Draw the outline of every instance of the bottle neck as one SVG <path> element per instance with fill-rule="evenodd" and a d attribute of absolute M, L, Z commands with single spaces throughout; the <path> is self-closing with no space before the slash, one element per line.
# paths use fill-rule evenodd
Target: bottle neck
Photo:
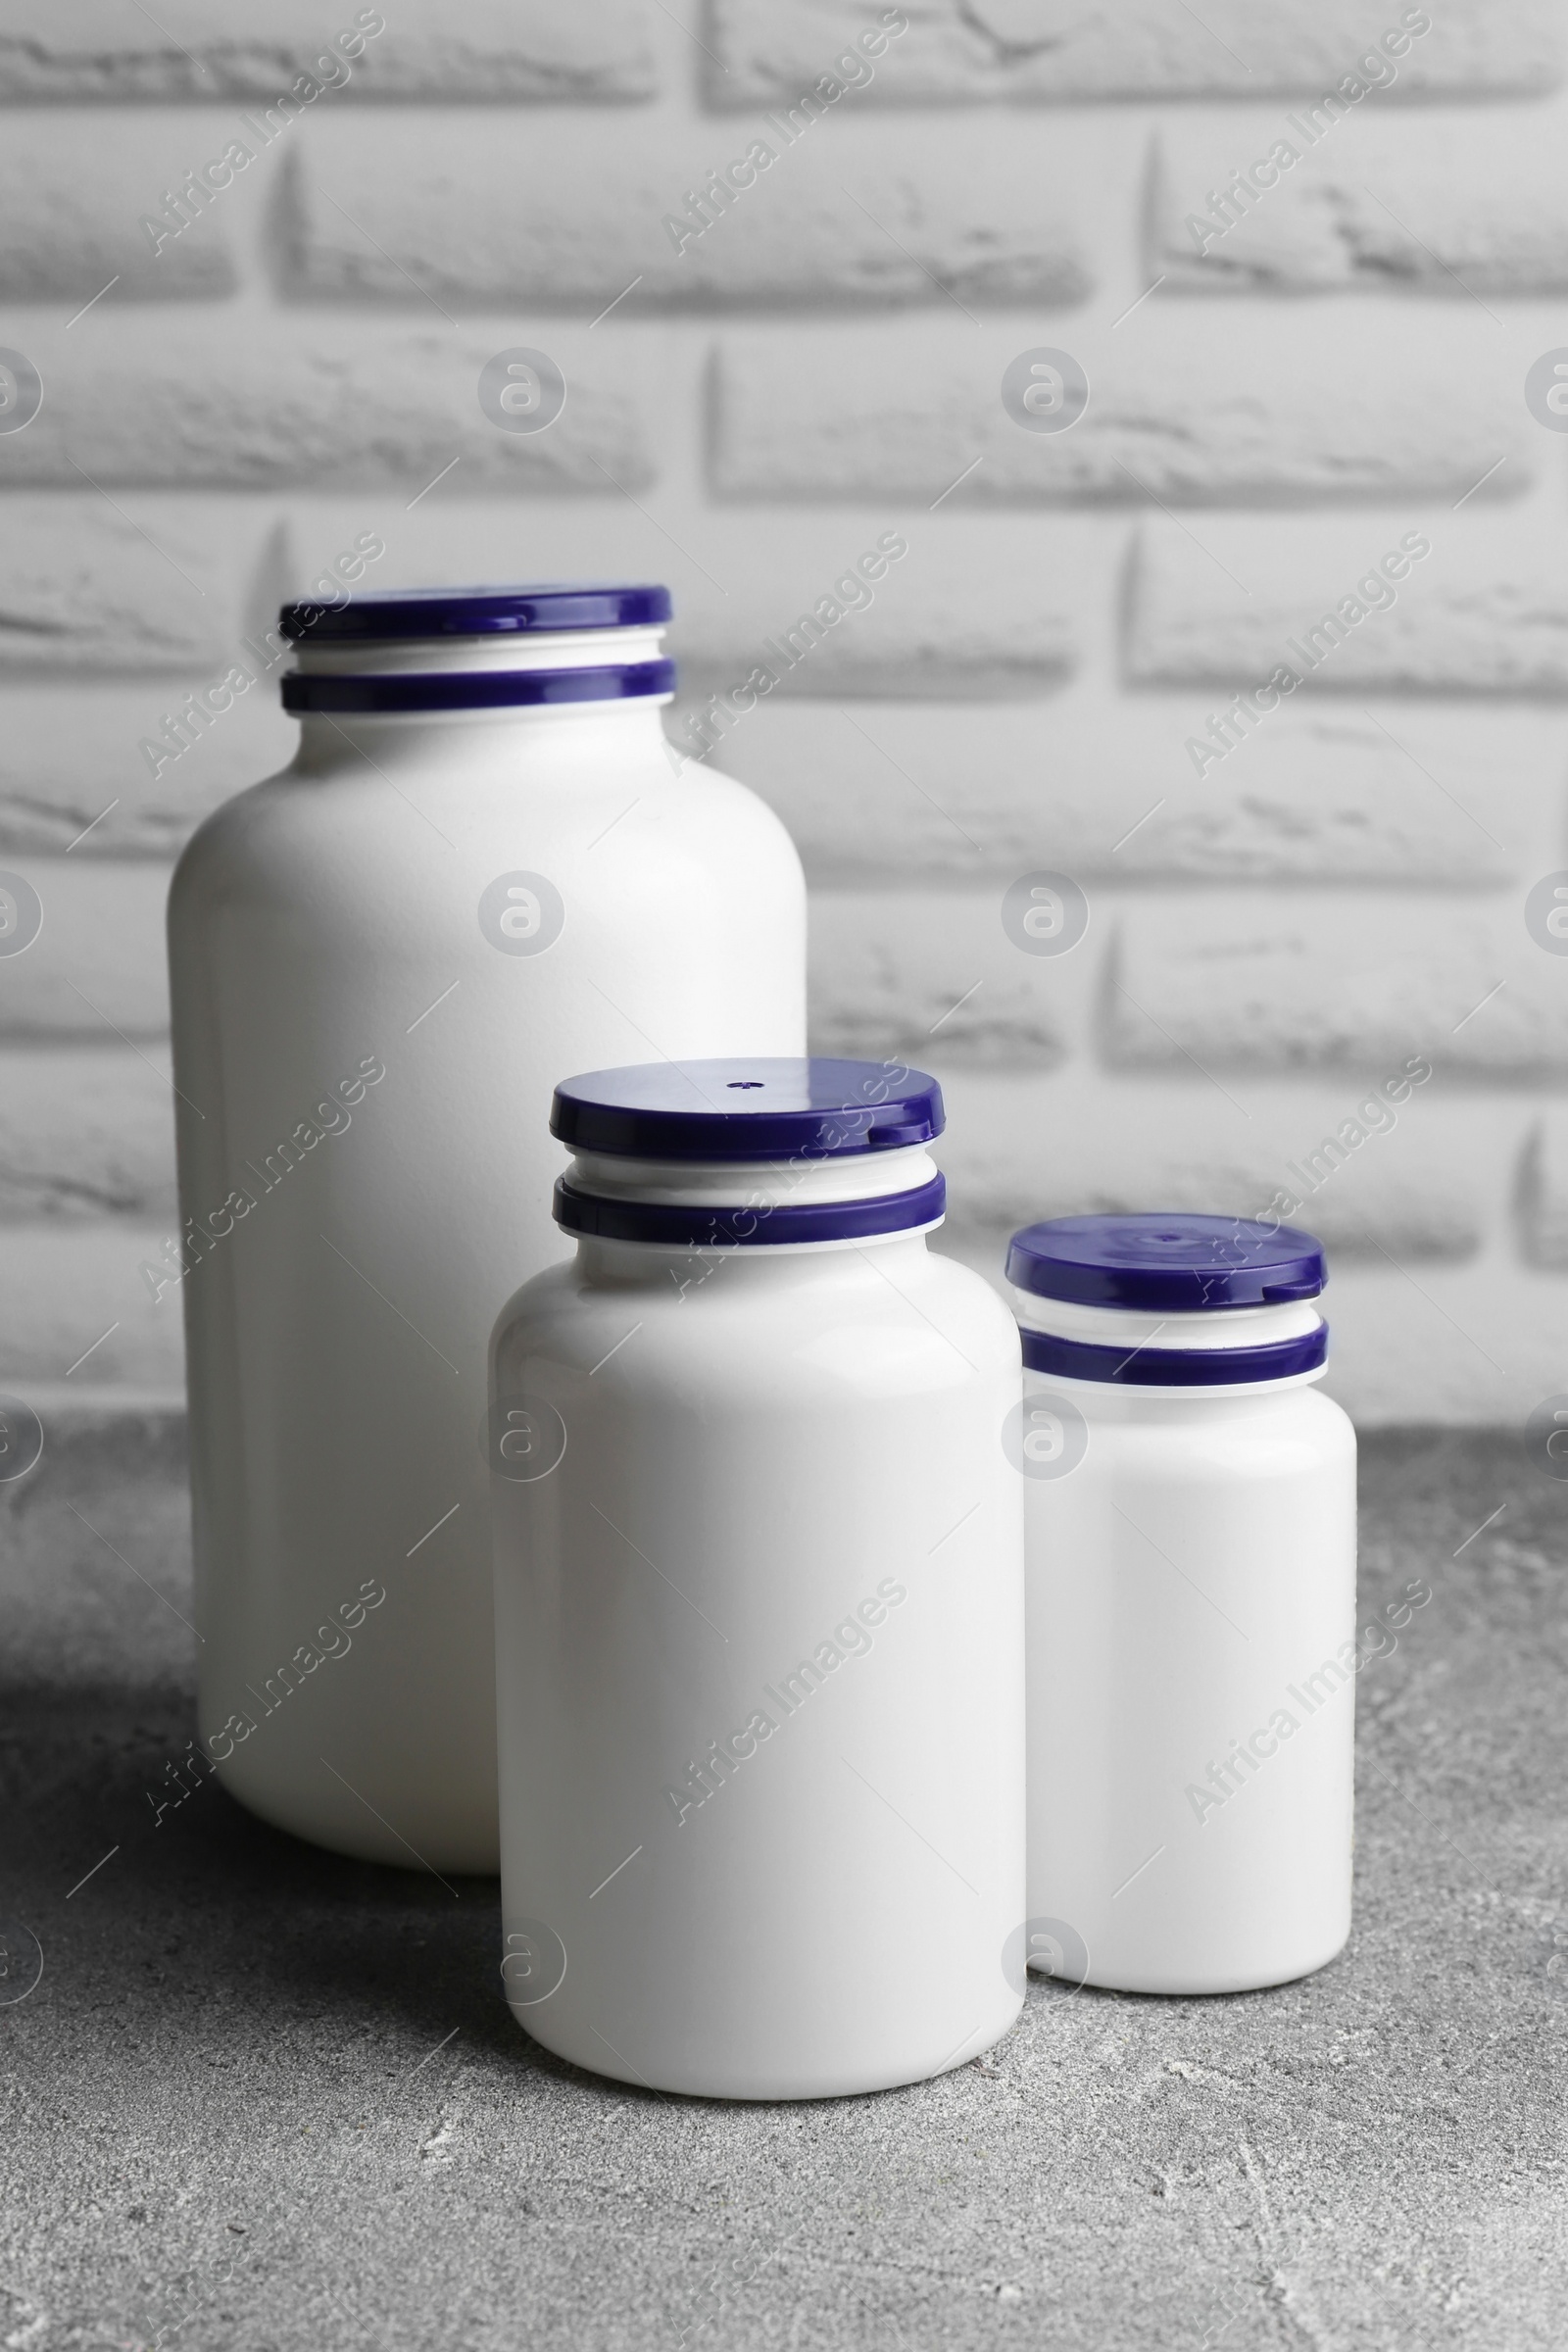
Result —
<path fill-rule="evenodd" d="M 699 1252 L 778 1259 L 812 1251 L 854 1249 L 922 1237 L 943 1221 L 943 1179 L 925 1148 L 915 1146 L 880 1151 L 833 1153 L 783 1162 L 670 1162 L 579 1152 L 557 1190 L 556 1220 L 586 1243 L 683 1255 Z"/>
<path fill-rule="evenodd" d="M 661 758 L 673 771 L 680 762 L 666 748 L 662 719 L 672 682 L 659 626 L 417 639 L 296 640 L 284 694 L 303 729 L 296 768 L 314 775 L 360 764 L 488 768 L 521 756 L 585 769 Z"/>
<path fill-rule="evenodd" d="M 448 636 L 436 639 L 295 639 L 293 670 L 300 677 L 355 676 L 373 677 L 497 673 L 536 674 L 569 669 L 628 667 L 662 658 L 662 628 L 651 627 Z"/>
<path fill-rule="evenodd" d="M 919 1192 L 938 1172 L 924 1145 L 880 1151 L 831 1153 L 783 1162 L 657 1160 L 580 1151 L 573 1155 L 567 1179 L 577 1191 L 612 1200 L 703 1207 L 761 1206 L 769 1213 L 813 1202 L 847 1202 Z"/>
<path fill-rule="evenodd" d="M 1053 1299 L 1014 1288 L 1014 1309 L 1019 1323 L 1026 1370 L 1068 1385 L 1136 1392 L 1190 1390 L 1234 1395 L 1244 1390 L 1300 1384 L 1321 1378 L 1326 1367 L 1328 1329 L 1315 1303 L 1306 1300 L 1164 1315 Z"/>
<path fill-rule="evenodd" d="M 1230 1348 L 1248 1349 L 1314 1333 L 1324 1320 L 1315 1304 L 1304 1300 L 1211 1311 L 1158 1314 L 1141 1310 L 1103 1307 L 1049 1298 L 1015 1288 L 1012 1293 L 1015 1316 L 1023 1328 L 1088 1344 L 1139 1348 L 1157 1342 L 1165 1348 L 1206 1351 Z"/>
<path fill-rule="evenodd" d="M 685 763 L 663 733 L 662 714 L 671 698 L 666 695 L 612 702 L 418 713 L 316 712 L 300 714 L 301 733 L 295 770 L 320 778 L 337 769 L 362 769 L 368 762 L 384 769 L 410 765 L 455 775 L 526 760 L 570 773 L 603 774 L 607 762 L 619 769 L 655 760 L 665 776 L 674 776 Z"/>

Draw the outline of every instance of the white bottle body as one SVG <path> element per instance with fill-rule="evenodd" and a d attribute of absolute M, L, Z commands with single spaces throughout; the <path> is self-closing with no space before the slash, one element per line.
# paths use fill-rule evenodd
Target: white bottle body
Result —
<path fill-rule="evenodd" d="M 188 1348 L 202 1735 L 235 1795 L 270 1821 L 337 1850 L 378 1861 L 471 1872 L 497 1868 L 493 1646 L 485 1430 L 486 1352 L 498 1296 L 564 1250 L 548 1205 L 564 1155 L 546 1131 L 551 1086 L 566 1072 L 647 1055 L 801 1050 L 804 1024 L 804 884 L 792 845 L 772 814 L 740 785 L 667 755 L 653 702 L 431 717 L 308 719 L 295 767 L 230 802 L 192 839 L 172 885 L 170 921 L 181 1195 Z M 565 921 L 544 953 L 511 953 L 480 927 L 479 900 L 499 876 L 543 874 L 560 894 Z"/>
<path fill-rule="evenodd" d="M 1143 1390 L 1025 1372 L 1025 1412 L 1055 1396 L 1083 1415 L 1088 1446 L 1065 1475 L 1027 1476 L 1030 1915 L 1037 1934 L 1076 1979 L 1134 1992 L 1214 1994 L 1288 1982 L 1320 1968 L 1343 1947 L 1350 1928 L 1355 1624 L 1355 1439 L 1343 1410 L 1299 1378 L 1248 1389 Z"/>
<path fill-rule="evenodd" d="M 669 2090 L 757 2099 L 846 2094 L 927 2078 L 990 2046 L 1018 2013 L 1022 1968 L 1009 1983 L 1004 1950 L 1023 1919 L 1022 1510 L 999 1433 L 1018 1392 L 1016 1334 L 981 1279 L 902 1236 L 850 1245 L 703 1253 L 595 1241 L 519 1292 L 497 1326 L 495 1384 L 564 1423 L 565 1450 L 548 1476 L 495 1486 L 506 1988 L 519 2022 L 552 2051 L 593 2070 Z"/>

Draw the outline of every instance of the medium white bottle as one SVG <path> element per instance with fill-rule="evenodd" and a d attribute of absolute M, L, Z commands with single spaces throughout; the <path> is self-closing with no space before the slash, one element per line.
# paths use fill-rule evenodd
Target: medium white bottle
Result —
<path fill-rule="evenodd" d="M 1001 1436 L 1019 1396 L 1018 1341 L 1009 1315 L 985 1281 L 925 1247 L 943 1213 L 944 1184 L 925 1149 L 943 1121 L 936 1082 L 897 1065 L 760 1057 L 603 1071 L 558 1088 L 553 1127 L 575 1154 L 556 1206 L 578 1253 L 524 1285 L 496 1326 L 493 1407 L 506 1992 L 520 2023 L 552 2051 L 597 2072 L 673 2091 L 760 2100 L 866 2091 L 934 2076 L 990 2046 L 1018 2013 L 1023 1981 L 1022 1507 Z"/>
<path fill-rule="evenodd" d="M 406 591 L 284 611 L 298 660 L 283 696 L 303 726 L 292 766 L 224 806 L 192 839 L 173 879 L 170 930 L 183 1244 L 150 1279 L 187 1323 L 203 1740 L 234 1795 L 271 1822 L 347 1854 L 450 1872 L 497 1868 L 493 1642 L 486 1463 L 486 1351 L 498 1296 L 563 1252 L 549 1199 L 564 1155 L 546 1132 L 551 1084 L 561 1070 L 645 1054 L 801 1050 L 804 1027 L 804 886 L 794 848 L 768 808 L 736 783 L 669 754 L 660 725 L 674 674 L 659 648 L 670 602 L 661 587 Z"/>
<path fill-rule="evenodd" d="M 1314 1302 L 1327 1281 L 1320 1245 L 1291 1227 L 1186 1213 L 1057 1218 L 1017 1233 L 1006 1259 L 1022 1332 L 1026 1394 L 1013 1452 L 1027 1496 L 1030 1945 L 1033 1964 L 1069 1981 L 1152 1993 L 1216 1993 L 1284 1983 L 1319 1969 L 1345 1945 L 1350 1924 L 1355 1639 L 1355 1439 L 1348 1416 L 1313 1386 L 1326 1368 L 1327 1329 Z"/>

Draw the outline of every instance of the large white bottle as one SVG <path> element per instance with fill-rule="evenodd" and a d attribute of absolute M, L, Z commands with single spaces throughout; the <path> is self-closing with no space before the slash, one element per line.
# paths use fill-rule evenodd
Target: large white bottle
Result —
<path fill-rule="evenodd" d="M 283 700 L 303 722 L 295 763 L 226 805 L 195 834 L 175 872 L 169 918 L 183 1244 L 170 1258 L 168 1294 L 183 1289 L 188 1348 L 202 1742 L 233 1793 L 265 1819 L 344 1853 L 436 1871 L 494 1871 L 498 1863 L 485 1351 L 499 1301 L 565 1249 L 551 1217 L 551 1188 L 566 1157 L 547 1133 L 552 1086 L 565 1071 L 658 1057 L 804 1050 L 805 889 L 795 849 L 769 809 L 736 783 L 669 753 L 660 723 L 674 678 L 659 648 L 670 602 L 661 587 L 410 590 L 283 612 L 299 660 Z"/>

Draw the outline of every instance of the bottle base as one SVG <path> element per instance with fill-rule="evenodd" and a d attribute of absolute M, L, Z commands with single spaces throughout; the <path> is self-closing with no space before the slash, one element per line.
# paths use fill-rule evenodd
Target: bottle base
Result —
<path fill-rule="evenodd" d="M 526 2035 L 554 2055 L 585 2071 L 661 2093 L 747 2103 L 790 2102 L 869 2095 L 935 2080 L 990 2050 L 1011 2028 L 1021 2011 L 1022 2000 L 1011 1996 L 995 2016 L 946 2051 L 911 2052 L 863 2069 L 766 2060 L 757 2063 L 714 2063 L 710 2054 L 701 2065 L 662 2065 L 652 2057 L 643 2071 L 592 2031 L 552 2036 L 532 2011 L 512 2013 Z"/>
<path fill-rule="evenodd" d="M 1083 1979 L 1084 1985 L 1099 1989 L 1159 1997 L 1214 1997 L 1274 1988 L 1301 1981 L 1320 1972 L 1343 1952 L 1348 1940 L 1348 1928 L 1331 1944 L 1307 1955 L 1235 1968 L 1192 1968 L 1097 1962 Z"/>
<path fill-rule="evenodd" d="M 349 1859 L 429 1875 L 498 1877 L 500 1869 L 499 1832 L 479 1826 L 468 1832 L 416 1824 L 416 1840 L 405 1838 L 365 1806 L 363 1824 L 348 1816 L 309 1813 L 236 1784 L 231 1772 L 220 1767 L 218 1777 L 228 1795 L 264 1824 L 320 1849 Z"/>

